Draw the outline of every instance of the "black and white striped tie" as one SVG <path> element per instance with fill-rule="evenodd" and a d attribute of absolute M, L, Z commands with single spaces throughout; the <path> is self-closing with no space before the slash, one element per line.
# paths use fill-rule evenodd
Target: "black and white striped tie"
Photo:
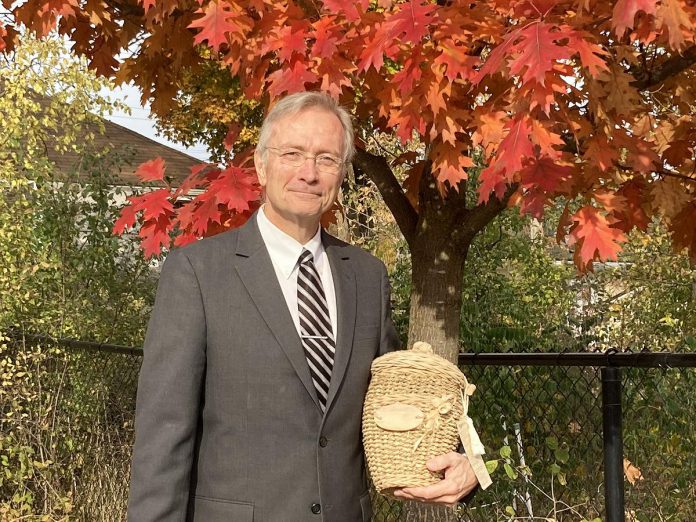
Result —
<path fill-rule="evenodd" d="M 335 343 L 326 299 L 320 278 L 313 262 L 313 256 L 308 250 L 304 249 L 299 258 L 298 284 L 297 291 L 300 332 L 303 347 L 322 410 L 325 411 L 335 352 Z"/>

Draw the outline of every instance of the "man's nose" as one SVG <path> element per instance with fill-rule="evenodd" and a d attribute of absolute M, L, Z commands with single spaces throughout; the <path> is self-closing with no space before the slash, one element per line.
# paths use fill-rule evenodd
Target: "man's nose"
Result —
<path fill-rule="evenodd" d="M 305 160 L 301 166 L 298 170 L 298 173 L 300 177 L 308 182 L 312 182 L 318 179 L 318 174 L 316 163 L 316 157 L 305 157 Z"/>

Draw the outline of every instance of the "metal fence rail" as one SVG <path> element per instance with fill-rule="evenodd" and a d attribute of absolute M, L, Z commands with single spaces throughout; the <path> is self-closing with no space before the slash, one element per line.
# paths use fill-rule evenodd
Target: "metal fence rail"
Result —
<path fill-rule="evenodd" d="M 521 520 L 542 517 L 553 520 L 591 520 L 595 518 L 613 521 L 693 520 L 693 507 L 696 503 L 696 457 L 692 449 L 696 443 L 692 413 L 696 405 L 696 354 L 686 353 L 485 353 L 460 355 L 459 364 L 478 390 L 472 399 L 471 413 L 488 451 L 487 459 L 498 461 L 492 487 L 478 494 L 473 505 L 459 513 L 461 521 Z M 71 433 L 84 453 L 80 458 L 86 463 L 75 478 L 72 520 L 114 520 L 124 517 L 128 472 L 128 452 L 133 434 L 133 411 L 141 349 L 35 335 L 22 335 L 23 342 L 61 348 L 42 362 L 47 371 L 62 375 L 60 387 L 42 392 L 55 394 L 56 414 L 73 415 L 76 400 L 97 413 L 94 423 L 103 427 Z M 391 522 L 405 519 L 402 504 L 374 495 L 375 522 Z M 82 479 L 94 481 L 101 471 L 103 487 L 84 498 Z M 102 512 L 106 496 L 113 498 L 109 514 Z M 121 465 L 114 468 L 116 460 L 104 462 L 104 454 L 116 457 Z M 90 457 L 89 452 L 100 453 L 100 458 Z"/>

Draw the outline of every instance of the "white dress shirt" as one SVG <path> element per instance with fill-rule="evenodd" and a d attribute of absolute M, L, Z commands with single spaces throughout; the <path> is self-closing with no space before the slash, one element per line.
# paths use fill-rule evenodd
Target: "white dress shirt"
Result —
<path fill-rule="evenodd" d="M 313 256 L 314 264 L 321 280 L 326 299 L 333 332 L 334 341 L 337 333 L 337 311 L 335 290 L 329 261 L 321 240 L 321 227 L 319 227 L 316 234 L 304 245 L 285 233 L 268 220 L 262 206 L 257 213 L 257 222 L 260 233 L 271 259 L 280 286 L 297 331 L 300 335 L 300 330 L 297 295 L 298 259 L 303 249 L 307 249 Z"/>

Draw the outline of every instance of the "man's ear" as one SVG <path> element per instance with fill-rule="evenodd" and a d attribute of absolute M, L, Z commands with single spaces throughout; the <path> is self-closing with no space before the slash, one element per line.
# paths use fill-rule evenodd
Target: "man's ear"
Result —
<path fill-rule="evenodd" d="M 260 186 L 265 187 L 267 180 L 265 167 L 263 159 L 261 153 L 257 150 L 254 154 L 254 164 Z"/>

